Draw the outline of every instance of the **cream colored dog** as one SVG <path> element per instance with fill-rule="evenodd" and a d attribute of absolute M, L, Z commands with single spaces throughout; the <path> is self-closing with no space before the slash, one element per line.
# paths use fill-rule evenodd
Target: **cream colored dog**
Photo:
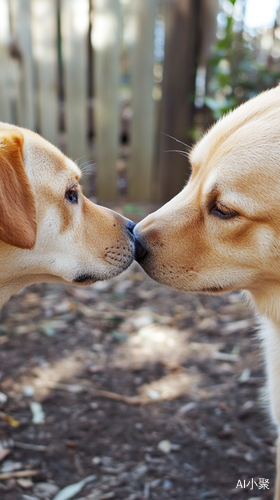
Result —
<path fill-rule="evenodd" d="M 79 184 L 81 173 L 78 167 L 57 149 L 38 135 L 28 130 L 6 124 L 0 122 L 0 262 L 1 266 L 0 289 L 0 306 L 13 294 L 27 285 L 41 281 L 56 281 L 78 285 L 84 285 L 116 276 L 127 268 L 132 263 L 134 252 L 134 241 L 132 233 L 134 224 L 111 210 L 95 205 L 83 196 Z"/>
<path fill-rule="evenodd" d="M 150 215 L 135 227 L 135 236 L 146 252 L 138 256 L 139 263 L 154 280 L 181 291 L 204 293 L 220 293 L 236 289 L 245 290 L 256 306 L 263 319 L 263 333 L 271 411 L 274 421 L 280 427 L 280 86 L 249 101 L 227 115 L 216 124 L 210 130 L 193 149 L 190 155 L 192 174 L 186 188 L 158 211 Z M 280 439 L 278 439 L 277 474 L 275 500 L 280 500 Z"/>

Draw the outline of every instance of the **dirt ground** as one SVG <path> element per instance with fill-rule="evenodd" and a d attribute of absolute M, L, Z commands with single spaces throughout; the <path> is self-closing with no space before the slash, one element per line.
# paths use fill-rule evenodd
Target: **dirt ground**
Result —
<path fill-rule="evenodd" d="M 275 435 L 260 399 L 260 389 L 264 384 L 264 374 L 254 317 L 237 293 L 221 296 L 193 296 L 175 292 L 150 280 L 136 263 L 130 269 L 114 280 L 96 283 L 88 288 L 77 288 L 46 284 L 32 286 L 12 298 L 1 311 L 0 342 L 0 500 L 52 500 L 60 489 L 91 476 L 84 488 L 71 498 L 82 500 L 139 500 L 272 499 L 275 467 Z"/>

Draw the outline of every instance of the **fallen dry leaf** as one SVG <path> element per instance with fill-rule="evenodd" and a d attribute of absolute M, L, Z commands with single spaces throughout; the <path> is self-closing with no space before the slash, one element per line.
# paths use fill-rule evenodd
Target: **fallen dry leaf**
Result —
<path fill-rule="evenodd" d="M 0 412 L 0 417 L 4 419 L 11 427 L 15 428 L 19 427 L 21 423 L 17 420 L 8 414 L 7 414 Z"/>
<path fill-rule="evenodd" d="M 62 489 L 53 499 L 54 500 L 68 500 L 70 499 L 82 490 L 86 484 L 93 481 L 97 477 L 93 475 L 92 475 L 90 476 L 89 476 L 83 480 L 77 483 L 72 484 Z"/>
<path fill-rule="evenodd" d="M 18 484 L 24 489 L 29 489 L 33 487 L 34 485 L 33 481 L 29 479 L 19 478 L 21 479 L 17 479 L 17 484 Z"/>

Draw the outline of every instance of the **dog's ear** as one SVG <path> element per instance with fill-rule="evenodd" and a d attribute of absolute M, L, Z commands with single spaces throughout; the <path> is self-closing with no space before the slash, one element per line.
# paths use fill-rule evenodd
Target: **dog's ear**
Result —
<path fill-rule="evenodd" d="M 16 130 L 0 131 L 0 240 L 10 245 L 24 249 L 31 249 L 35 246 L 37 229 L 36 216 L 36 205 L 34 193 L 28 177 L 26 173 L 23 158 L 23 147 L 24 137 L 22 133 Z"/>

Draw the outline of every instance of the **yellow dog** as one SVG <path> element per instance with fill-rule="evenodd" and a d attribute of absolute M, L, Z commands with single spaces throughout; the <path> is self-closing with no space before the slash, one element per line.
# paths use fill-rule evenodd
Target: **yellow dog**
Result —
<path fill-rule="evenodd" d="M 39 281 L 56 281 L 78 285 L 86 285 L 96 281 L 114 277 L 123 271 L 131 264 L 134 254 L 133 223 L 114 212 L 108 209 L 95 205 L 83 196 L 79 183 L 81 173 L 77 165 L 40 136 L 28 130 L 6 124 L 0 122 L 0 262 L 1 266 L 0 287 L 0 306 L 13 294 L 26 286 Z"/>
<path fill-rule="evenodd" d="M 150 215 L 136 226 L 135 233 L 139 245 L 144 248 L 138 255 L 138 260 L 145 271 L 155 280 L 181 291 L 204 293 L 220 293 L 236 289 L 245 290 L 263 318 L 262 335 L 265 353 L 272 416 L 279 428 L 280 422 L 280 86 L 249 101 L 227 115 L 216 124 L 211 129 L 193 149 L 190 155 L 192 174 L 186 188 L 158 211 Z M 278 440 L 278 454 L 275 500 L 280 500 L 280 440 Z"/>

